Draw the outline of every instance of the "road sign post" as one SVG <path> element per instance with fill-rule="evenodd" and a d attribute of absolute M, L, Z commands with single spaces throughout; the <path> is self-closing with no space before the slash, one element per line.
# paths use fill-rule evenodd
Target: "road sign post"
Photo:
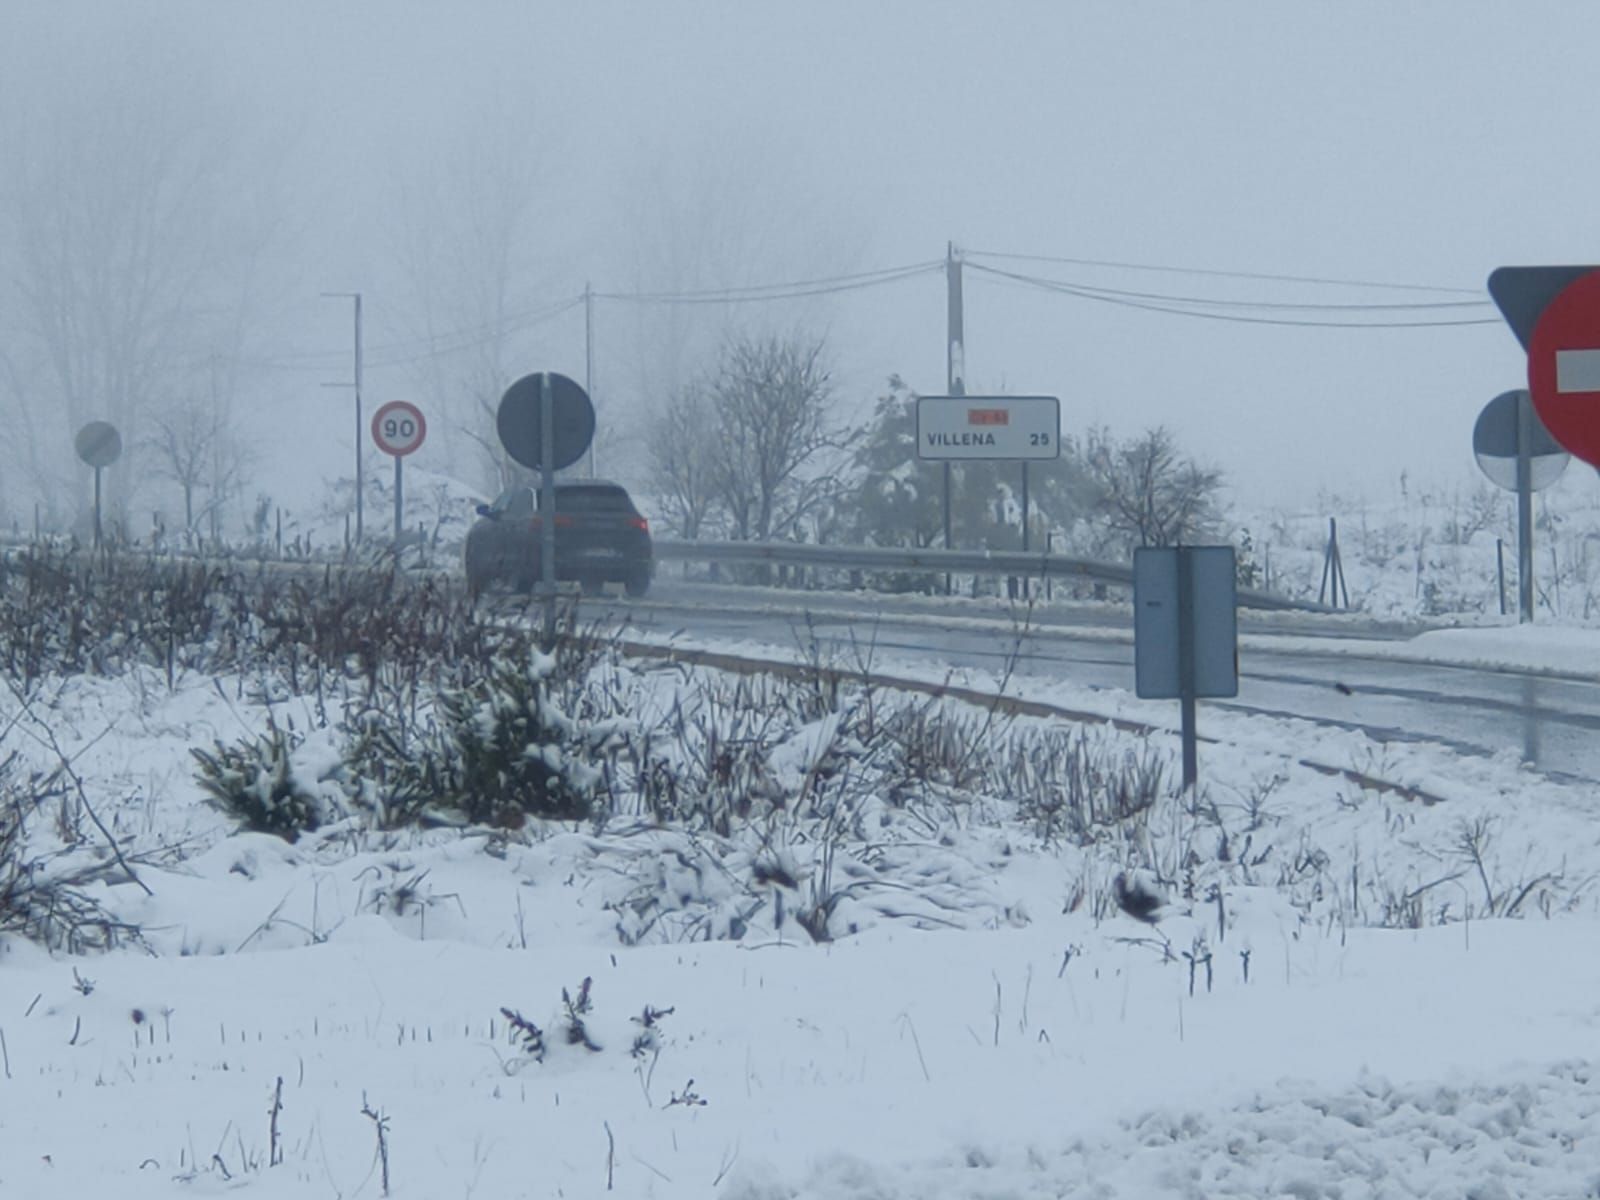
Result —
<path fill-rule="evenodd" d="M 542 372 L 521 377 L 504 393 L 497 412 L 497 432 L 506 451 L 516 462 L 540 472 L 541 554 L 540 591 L 545 599 L 546 639 L 553 642 L 556 622 L 554 474 L 577 461 L 591 445 L 596 424 L 593 405 L 583 388 L 565 375 Z"/>
<path fill-rule="evenodd" d="M 995 461 L 1053 460 L 1059 457 L 1059 398 L 1052 396 L 956 396 L 918 396 L 916 417 L 918 457 L 924 460 L 968 461 Z"/>
<path fill-rule="evenodd" d="M 1533 621 L 1532 493 L 1550 485 L 1562 474 L 1570 458 L 1540 421 L 1526 389 L 1501 393 L 1484 407 L 1473 428 L 1473 450 L 1481 470 L 1494 484 L 1517 493 L 1518 519 L 1519 622 Z"/>
<path fill-rule="evenodd" d="M 1533 619 L 1532 481 L 1530 444 L 1532 439 L 1533 413 L 1531 402 L 1525 397 L 1519 397 L 1517 408 L 1516 481 L 1518 508 L 1519 623 L 1530 623 Z"/>
<path fill-rule="evenodd" d="M 1135 662 L 1136 694 L 1141 698 L 1179 698 L 1184 788 L 1194 788 L 1197 778 L 1196 699 L 1236 697 L 1238 691 L 1236 595 L 1236 562 L 1232 545 L 1141 548 L 1134 552 Z"/>
<path fill-rule="evenodd" d="M 1529 392 L 1536 415 L 1558 445 L 1591 465 L 1600 466 L 1600 268 L 1593 266 L 1558 266 L 1550 267 L 1500 267 L 1488 279 L 1489 293 L 1527 354 Z"/>
<path fill-rule="evenodd" d="M 1055 396 L 972 396 L 957 394 L 945 396 L 919 396 L 916 411 L 916 444 L 919 459 L 944 463 L 944 539 L 947 550 L 951 547 L 950 468 L 954 461 L 1018 461 L 1022 467 L 1022 548 L 1028 549 L 1029 462 L 1060 457 L 1060 402 Z"/>
<path fill-rule="evenodd" d="M 102 541 L 102 471 L 120 458 L 122 443 L 120 432 L 107 421 L 92 421 L 81 427 L 75 438 L 75 450 L 79 458 L 94 469 L 93 541 L 96 549 L 100 548 Z"/>
<path fill-rule="evenodd" d="M 420 410 L 414 405 L 404 401 L 393 401 L 383 405 L 374 414 L 371 424 L 372 437 L 378 448 L 394 458 L 394 534 L 397 548 L 403 532 L 403 458 L 420 447 L 426 436 L 426 422 Z"/>
<path fill-rule="evenodd" d="M 540 435 L 541 439 L 540 484 L 541 534 L 541 574 L 540 585 L 545 605 L 545 625 L 547 646 L 553 638 L 556 622 L 555 599 L 555 506 L 554 479 L 556 454 L 554 428 L 554 402 L 549 374 L 540 374 Z"/>

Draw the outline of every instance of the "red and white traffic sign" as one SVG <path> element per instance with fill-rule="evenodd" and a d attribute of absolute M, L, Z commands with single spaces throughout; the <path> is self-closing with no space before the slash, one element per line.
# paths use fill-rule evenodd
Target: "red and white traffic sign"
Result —
<path fill-rule="evenodd" d="M 374 414 L 371 425 L 373 440 L 382 451 L 398 458 L 414 452 L 423 442 L 426 434 L 426 422 L 420 410 L 414 405 L 405 401 L 392 401 L 381 406 Z"/>
<path fill-rule="evenodd" d="M 1590 271 L 1563 288 L 1540 314 L 1528 342 L 1528 366 L 1529 388 L 1535 410 L 1548 431 L 1563 448 L 1592 465 L 1600 466 L 1600 271 Z"/>

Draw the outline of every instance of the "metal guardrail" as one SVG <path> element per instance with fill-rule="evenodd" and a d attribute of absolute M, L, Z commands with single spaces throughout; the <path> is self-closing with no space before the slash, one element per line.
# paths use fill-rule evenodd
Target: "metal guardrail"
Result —
<path fill-rule="evenodd" d="M 850 571 L 895 571 L 1044 579 L 1077 578 L 1131 589 L 1132 566 L 1048 553 L 1008 551 L 927 549 L 781 542 L 740 542 L 655 538 L 653 545 L 657 560 L 733 564 L 766 564 Z M 280 559 L 255 551 L 230 554 L 205 554 L 175 549 L 165 551 L 119 546 L 100 552 L 179 564 L 198 563 L 264 571 L 358 570 L 374 565 L 373 560 L 354 555 Z M 1319 603 L 1295 600 L 1256 589 L 1238 588 L 1238 607 L 1261 610 L 1337 614 L 1342 611 Z M 0 536 L 0 553 L 14 553 L 36 543 Z M 446 566 L 419 569 L 453 574 Z M 445 553 L 444 563 L 459 562 L 453 554 Z M 72 546 L 78 552 L 89 553 L 88 547 Z M 379 557 L 386 552 L 371 543 Z"/>
<path fill-rule="evenodd" d="M 656 558 L 664 560 L 717 563 L 755 563 L 859 571 L 898 571 L 1062 579 L 1075 578 L 1131 588 L 1134 576 L 1131 566 L 1047 553 L 1006 551 L 929 549 L 778 542 L 729 542 L 657 538 L 654 544 Z M 1298 601 L 1251 588 L 1238 588 L 1237 601 L 1240 607 L 1267 610 L 1283 610 L 1333 614 L 1338 610 L 1320 604 Z"/>

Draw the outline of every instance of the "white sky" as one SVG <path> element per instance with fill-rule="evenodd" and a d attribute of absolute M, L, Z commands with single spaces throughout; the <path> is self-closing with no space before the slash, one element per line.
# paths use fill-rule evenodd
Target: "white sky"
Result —
<path fill-rule="evenodd" d="M 639 213 L 672 204 L 649 181 L 711 179 L 711 203 L 745 249 L 682 286 L 803 278 L 939 259 L 949 240 L 969 249 L 1474 289 L 1501 263 L 1594 261 L 1591 58 L 1600 12 L 1579 3 L 1106 4 L 772 3 L 207 3 L 81 4 L 9 0 L 0 14 L 0 66 L 32 80 L 40 98 L 83 85 L 99 56 L 140 24 L 205 60 L 286 138 L 299 274 L 279 338 L 287 350 L 344 347 L 348 323 L 318 292 L 363 289 L 377 343 L 396 302 L 377 225 L 392 179 L 494 98 L 540 149 L 536 302 L 636 286 Z M 1392 490 L 1398 477 L 1473 482 L 1470 425 L 1487 399 L 1522 382 L 1522 352 L 1502 325 L 1356 332 L 1192 319 L 1054 295 L 967 273 L 968 389 L 1058 393 L 1068 432 L 1102 421 L 1123 433 L 1166 422 L 1191 451 L 1226 468 L 1246 505 L 1311 501 L 1319 492 Z M 944 391 L 944 292 L 932 273 L 894 286 L 745 317 L 816 325 L 829 333 L 847 406 L 864 418 L 890 371 L 927 394 Z M 988 259 L 992 265 L 1111 288 L 1282 302 L 1393 302 L 1437 297 Z M 293 395 L 294 461 L 339 467 L 349 455 L 348 419 L 317 425 L 337 402 L 303 371 L 280 385 Z M 637 364 L 621 362 L 630 313 L 601 304 L 595 353 L 603 418 L 623 426 L 638 409 Z M 582 322 L 574 318 L 546 325 L 526 367 L 583 373 Z M 405 376 L 373 374 L 373 403 L 407 396 Z M 1496 318 L 1489 306 L 1454 314 Z"/>

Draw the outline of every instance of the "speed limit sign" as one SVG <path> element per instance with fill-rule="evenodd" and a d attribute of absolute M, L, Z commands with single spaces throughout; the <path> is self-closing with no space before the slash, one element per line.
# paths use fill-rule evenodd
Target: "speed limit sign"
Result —
<path fill-rule="evenodd" d="M 379 449 L 397 458 L 410 454 L 422 444 L 426 434 L 426 422 L 420 410 L 414 405 L 405 401 L 394 401 L 382 405 L 374 414 L 371 425 L 372 436 Z"/>

